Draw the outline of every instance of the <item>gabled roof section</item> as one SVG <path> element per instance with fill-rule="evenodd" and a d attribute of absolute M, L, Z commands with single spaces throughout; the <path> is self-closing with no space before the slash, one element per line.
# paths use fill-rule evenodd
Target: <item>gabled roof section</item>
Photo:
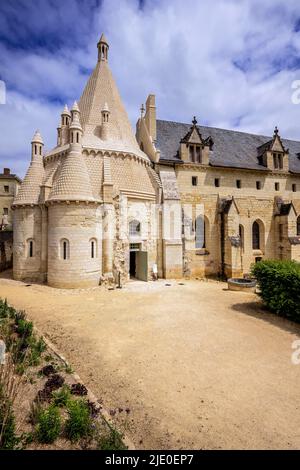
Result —
<path fill-rule="evenodd" d="M 259 164 L 258 159 L 257 148 L 273 139 L 266 136 L 246 133 L 238 131 L 228 130 L 203 126 L 198 126 L 203 139 L 212 138 L 214 143 L 213 150 L 210 155 L 210 165 L 216 167 L 222 167 L 268 171 L 267 168 Z M 190 131 L 190 124 L 180 123 L 171 121 L 157 120 L 157 138 L 156 145 L 160 152 L 160 162 L 164 163 L 183 164 L 178 153 L 181 139 Z M 300 146 L 300 142 L 286 139 L 280 139 L 285 149 L 289 148 L 289 169 L 291 173 L 300 174 Z"/>
<path fill-rule="evenodd" d="M 277 127 L 275 127 L 273 138 L 267 142 L 261 145 L 257 148 L 258 153 L 258 157 L 264 155 L 266 151 L 274 151 L 286 153 L 289 153 L 289 150 L 285 148 L 282 141 Z"/>
<path fill-rule="evenodd" d="M 205 140 L 203 139 L 200 131 L 198 126 L 197 125 L 197 121 L 195 116 L 192 122 L 192 126 L 186 135 L 181 139 L 180 143 L 191 143 L 203 145 L 208 145 L 211 149 L 213 145 L 213 140 L 211 136 L 207 137 Z"/>
<path fill-rule="evenodd" d="M 294 206 L 293 202 L 284 202 L 280 197 L 275 200 L 277 208 L 276 215 L 279 216 L 287 216 L 290 214 L 291 210 L 293 210 L 295 215 L 297 215 L 297 212 L 295 207 Z"/>

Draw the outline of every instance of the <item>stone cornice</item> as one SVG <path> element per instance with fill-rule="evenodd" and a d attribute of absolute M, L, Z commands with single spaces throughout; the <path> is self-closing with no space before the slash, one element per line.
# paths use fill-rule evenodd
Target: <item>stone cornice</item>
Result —
<path fill-rule="evenodd" d="M 47 200 L 46 199 L 45 204 L 47 207 L 51 205 L 58 204 L 64 204 L 68 205 L 73 204 L 80 205 L 78 204 L 89 205 L 98 205 L 103 203 L 103 200 L 80 200 L 62 199 L 57 199 L 53 200 Z"/>
<path fill-rule="evenodd" d="M 128 152 L 101 150 L 90 148 L 83 148 L 82 153 L 83 157 L 90 156 L 103 158 L 105 156 L 119 158 L 132 160 L 140 163 L 146 166 L 151 166 L 151 161 L 144 158 L 133 153 Z M 65 148 L 56 153 L 50 154 L 44 157 L 44 163 L 47 164 L 59 160 L 64 157 L 68 154 L 69 148 Z"/>

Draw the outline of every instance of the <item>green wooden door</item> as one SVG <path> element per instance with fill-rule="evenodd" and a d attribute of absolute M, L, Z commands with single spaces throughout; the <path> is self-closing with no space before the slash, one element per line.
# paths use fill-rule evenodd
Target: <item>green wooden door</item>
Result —
<path fill-rule="evenodd" d="M 144 281 L 148 281 L 148 253 L 145 251 L 140 251 L 136 252 L 136 275 L 137 279 Z"/>

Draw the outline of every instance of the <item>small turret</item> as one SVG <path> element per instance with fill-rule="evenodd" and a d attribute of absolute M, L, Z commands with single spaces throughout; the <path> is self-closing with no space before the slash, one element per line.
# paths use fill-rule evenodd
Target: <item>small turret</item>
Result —
<path fill-rule="evenodd" d="M 63 111 L 61 114 L 61 124 L 59 128 L 58 129 L 58 145 L 64 145 L 68 144 L 70 140 L 69 129 L 71 118 L 71 114 L 66 104 Z"/>
<path fill-rule="evenodd" d="M 109 108 L 107 103 L 105 103 L 103 108 L 101 112 L 102 117 L 101 136 L 102 140 L 107 140 L 109 137 L 109 121 L 110 113 Z"/>
<path fill-rule="evenodd" d="M 70 128 L 70 140 L 72 150 L 78 150 L 79 147 L 81 147 L 82 134 L 83 132 L 80 121 L 80 110 L 76 101 L 75 101 L 71 111 L 71 124 L 69 130 Z"/>
<path fill-rule="evenodd" d="M 98 61 L 108 61 L 108 53 L 109 45 L 106 39 L 104 34 L 102 34 L 100 39 L 97 45 L 98 49 Z"/>
<path fill-rule="evenodd" d="M 41 135 L 39 131 L 37 130 L 35 133 L 31 142 L 32 148 L 32 155 L 31 159 L 32 161 L 38 159 L 38 158 L 43 156 L 43 149 L 44 143 Z"/>

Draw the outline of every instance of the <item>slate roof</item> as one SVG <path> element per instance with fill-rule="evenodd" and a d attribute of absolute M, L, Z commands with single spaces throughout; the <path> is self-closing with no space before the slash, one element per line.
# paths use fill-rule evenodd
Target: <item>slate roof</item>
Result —
<path fill-rule="evenodd" d="M 22 183 L 21 177 L 20 179 L 16 174 L 11 174 L 11 173 L 7 175 L 3 174 L 5 173 L 0 173 L 0 179 L 12 179 L 18 181 L 20 183 Z"/>
<path fill-rule="evenodd" d="M 250 134 L 237 131 L 227 130 L 203 126 L 198 126 L 199 130 L 204 140 L 211 136 L 214 142 L 213 148 L 210 157 L 210 165 L 217 167 L 225 167 L 249 169 L 268 171 L 268 169 L 258 163 L 258 148 L 270 141 L 273 137 Z M 157 120 L 157 134 L 156 147 L 161 151 L 160 162 L 171 163 L 182 163 L 178 155 L 180 141 L 190 130 L 191 124 L 187 124 L 161 120 Z M 300 152 L 300 142 L 285 139 L 281 139 L 284 147 L 289 150 L 289 168 L 292 173 L 300 173 L 300 159 L 298 155 Z"/>

